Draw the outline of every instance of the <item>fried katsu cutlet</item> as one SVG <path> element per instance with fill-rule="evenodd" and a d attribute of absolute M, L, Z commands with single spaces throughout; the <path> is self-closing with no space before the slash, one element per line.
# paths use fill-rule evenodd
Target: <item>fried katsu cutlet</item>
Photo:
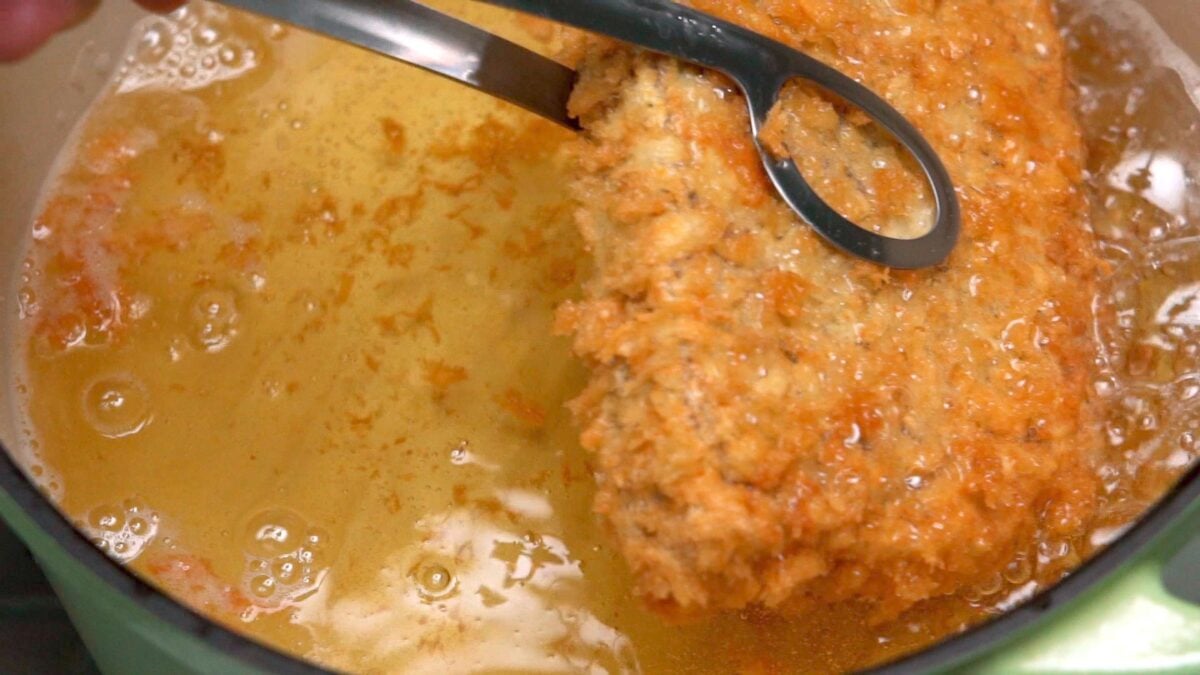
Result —
<path fill-rule="evenodd" d="M 571 104 L 585 131 L 579 150 L 578 223 L 596 264 L 582 299 L 560 308 L 559 323 L 591 370 L 589 385 L 572 404 L 596 471 L 596 510 L 610 527 L 647 603 L 668 617 L 687 618 L 754 605 L 794 611 L 840 602 L 862 603 L 879 619 L 891 618 L 922 600 L 989 584 L 1017 555 L 1033 562 L 1037 541 L 1069 542 L 1083 534 L 1098 504 L 1098 412 L 1088 398 L 1091 368 L 1090 309 L 1098 267 L 1081 184 L 1083 151 L 1052 7 L 1046 0 L 694 0 L 688 3 L 808 52 L 867 84 L 905 114 L 937 149 L 953 176 L 964 211 L 961 243 L 943 267 L 910 272 L 888 271 L 834 250 L 781 203 L 758 164 L 743 100 L 718 74 L 598 38 L 580 38 L 574 46 L 581 78 Z M 763 138 L 775 152 L 790 154 L 829 203 L 852 218 L 902 235 L 931 211 L 915 170 L 850 109 L 816 90 L 789 85 Z"/>

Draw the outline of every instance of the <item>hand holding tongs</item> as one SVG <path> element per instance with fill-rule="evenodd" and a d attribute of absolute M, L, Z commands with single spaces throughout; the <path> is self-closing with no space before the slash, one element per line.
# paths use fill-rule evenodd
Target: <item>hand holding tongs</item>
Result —
<path fill-rule="evenodd" d="M 715 70 L 733 79 L 744 93 L 762 163 L 784 200 L 824 238 L 845 251 L 877 263 L 898 268 L 919 268 L 944 262 L 956 242 L 960 225 L 959 207 L 949 174 L 929 144 L 907 120 L 880 97 L 842 73 L 785 45 L 741 27 L 666 0 L 480 0 L 614 38 Z M 809 185 L 790 159 L 773 157 L 756 139 L 784 84 L 794 78 L 806 79 L 856 105 L 892 134 L 916 158 L 932 188 L 937 210 L 933 229 L 916 239 L 890 238 L 860 227 L 833 210 Z M 567 101 L 576 76 L 570 69 L 517 45 L 410 0 L 221 0 L 222 2 L 318 32 L 429 70 L 509 101 L 573 129 L 578 127 L 567 115 Z"/>

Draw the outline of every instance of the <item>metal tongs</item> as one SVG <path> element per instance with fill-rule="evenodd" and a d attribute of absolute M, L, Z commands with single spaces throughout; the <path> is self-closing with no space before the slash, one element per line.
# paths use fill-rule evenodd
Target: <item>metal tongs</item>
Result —
<path fill-rule="evenodd" d="M 942 263 L 954 248 L 960 227 L 960 209 L 950 176 L 931 146 L 901 114 L 873 92 L 842 73 L 794 49 L 749 30 L 667 0 L 479 0 L 614 38 L 720 72 L 736 82 L 744 94 L 762 164 L 785 202 L 829 242 L 848 253 L 885 266 L 909 269 L 926 267 Z M 862 228 L 835 211 L 811 188 L 791 159 L 772 156 L 756 139 L 785 83 L 795 78 L 806 79 L 858 107 L 894 136 L 919 163 L 931 187 L 937 208 L 933 229 L 916 239 L 896 239 Z M 565 66 L 471 25 L 409 0 L 220 0 L 224 3 L 320 33 L 431 71 L 503 99 L 573 129 L 579 126 L 567 114 L 567 103 L 576 74 Z"/>

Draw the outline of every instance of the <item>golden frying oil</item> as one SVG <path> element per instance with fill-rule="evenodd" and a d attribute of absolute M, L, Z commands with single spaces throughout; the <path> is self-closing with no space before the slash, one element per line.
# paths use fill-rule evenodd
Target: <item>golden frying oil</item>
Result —
<path fill-rule="evenodd" d="M 21 356 L 31 428 L 30 468 L 64 508 L 108 553 L 218 620 L 285 650 L 333 667 L 364 672 L 808 672 L 859 667 L 916 647 L 1029 596 L 1037 566 L 1075 563 L 1091 549 L 1067 542 L 1042 542 L 1037 560 L 1015 560 L 1003 579 L 989 580 L 967 598 L 925 604 L 894 625 L 868 628 L 851 607 L 789 620 L 749 613 L 682 627 L 667 626 L 633 601 L 621 562 L 592 518 L 590 472 L 563 404 L 580 388 L 584 375 L 552 328 L 553 307 L 574 294 L 588 264 L 572 222 L 565 182 L 568 133 L 459 86 L 362 52 L 202 4 L 143 26 L 110 95 L 99 102 L 34 226 L 19 296 L 27 348 Z M 1093 107 L 1086 114 L 1099 192 L 1097 226 L 1117 271 L 1097 326 L 1103 346 L 1097 393 L 1112 400 L 1109 514 L 1095 544 L 1125 525 L 1196 457 L 1197 360 L 1200 350 L 1200 256 L 1190 212 L 1167 213 L 1122 161 L 1153 146 L 1106 139 L 1104 129 L 1128 107 Z M 1097 48 L 1114 33 L 1101 17 L 1067 10 L 1086 100 L 1108 101 L 1155 66 L 1135 54 Z M 528 25 L 461 1 L 438 4 L 529 44 Z M 1132 59 L 1130 69 L 1112 69 L 1113 59 Z M 1129 119 L 1122 130 L 1154 125 Z"/>

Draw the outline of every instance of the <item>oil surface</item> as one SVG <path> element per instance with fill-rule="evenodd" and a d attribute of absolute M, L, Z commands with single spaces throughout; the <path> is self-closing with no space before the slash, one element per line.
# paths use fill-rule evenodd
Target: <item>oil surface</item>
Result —
<path fill-rule="evenodd" d="M 1064 5 L 1092 155 L 1098 233 L 1113 270 L 1109 290 L 1097 302 L 1097 394 L 1110 402 L 1107 512 L 1091 542 L 1042 542 L 1036 560 L 1014 560 L 1007 578 L 987 581 L 971 597 L 926 604 L 893 625 L 868 627 L 851 607 L 791 620 L 748 614 L 680 627 L 667 626 L 632 600 L 622 564 L 592 520 L 590 472 L 562 403 L 578 391 L 584 374 L 551 328 L 552 308 L 573 294 L 586 265 L 566 194 L 568 133 L 454 84 L 355 50 L 202 4 L 143 25 L 110 93 L 95 108 L 33 226 L 19 297 L 27 348 L 20 357 L 31 439 L 25 462 L 61 505 L 109 554 L 225 624 L 332 667 L 369 672 L 806 672 L 859 667 L 922 645 L 1033 595 L 1039 570 L 1072 566 L 1120 532 L 1198 456 L 1200 432 L 1200 199 L 1187 179 L 1200 152 L 1196 109 L 1183 99 L 1177 71 L 1146 55 L 1144 36 L 1104 12 Z M 461 1 L 438 4 L 528 44 L 528 26 Z M 1163 115 L 1193 114 L 1191 127 Z"/>

